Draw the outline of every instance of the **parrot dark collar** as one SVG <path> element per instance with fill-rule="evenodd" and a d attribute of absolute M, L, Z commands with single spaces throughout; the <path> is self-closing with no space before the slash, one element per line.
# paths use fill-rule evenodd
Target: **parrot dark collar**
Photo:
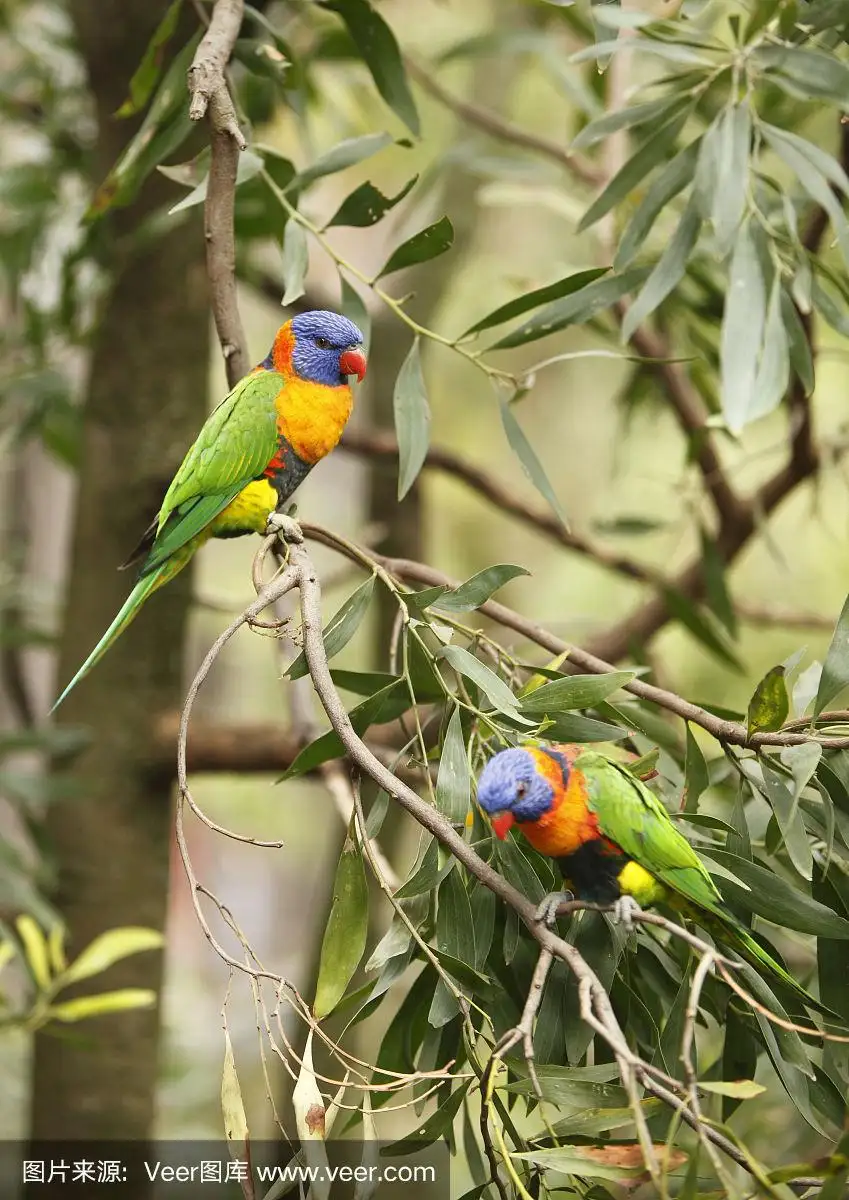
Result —
<path fill-rule="evenodd" d="M 565 755 L 560 752 L 548 748 L 540 747 L 541 751 L 555 762 L 560 769 L 564 788 L 568 787 L 571 771 L 570 765 Z"/>

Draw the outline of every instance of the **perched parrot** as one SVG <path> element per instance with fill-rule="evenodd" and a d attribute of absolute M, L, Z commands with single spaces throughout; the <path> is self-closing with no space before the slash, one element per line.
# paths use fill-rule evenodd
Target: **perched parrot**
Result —
<path fill-rule="evenodd" d="M 296 316 L 279 328 L 268 356 L 238 383 L 210 415 L 170 484 L 158 515 L 125 565 L 141 562 L 138 581 L 105 634 L 57 700 L 55 709 L 132 621 L 149 596 L 178 573 L 207 539 L 265 532 L 269 516 L 293 493 L 315 464 L 336 446 L 353 407 L 348 376 L 363 380 L 366 370 L 362 333 L 351 321 L 330 311 L 310 311 Z"/>
<path fill-rule="evenodd" d="M 554 893 L 543 901 L 538 916 L 551 923 L 561 901 L 577 896 L 580 900 L 615 905 L 616 914 L 627 925 L 638 908 L 664 902 L 700 923 L 755 966 L 768 972 L 805 1004 L 827 1012 L 754 938 L 725 904 L 703 862 L 673 822 L 657 796 L 623 766 L 581 746 L 559 744 L 546 747 L 528 745 L 499 752 L 488 761 L 480 775 L 477 788 L 478 803 L 489 816 L 496 835 L 503 840 L 514 823 L 538 851 L 556 859 L 569 892 Z"/>

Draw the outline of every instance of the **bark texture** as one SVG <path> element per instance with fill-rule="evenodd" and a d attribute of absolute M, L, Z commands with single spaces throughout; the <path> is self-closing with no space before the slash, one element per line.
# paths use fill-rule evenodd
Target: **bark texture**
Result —
<path fill-rule="evenodd" d="M 152 178 L 133 207 L 106 216 L 102 232 L 120 257 L 94 345 L 84 417 L 84 441 L 58 678 L 65 682 L 108 625 L 132 585 L 131 574 L 116 571 L 155 512 L 168 482 L 204 418 L 206 409 L 209 326 L 201 217 L 152 245 L 133 251 L 132 234 L 142 216 L 165 199 L 161 181 Z M 189 569 L 151 601 L 134 624 L 57 713 L 59 721 L 91 729 L 92 744 L 66 772 L 75 793 L 50 811 L 47 834 L 56 869 L 56 903 L 67 923 L 72 953 L 107 928 L 135 923 L 164 930 L 167 902 L 171 807 L 170 786 L 148 770 L 149 745 L 157 715 L 179 704 L 184 638 L 191 582 Z M 86 1022 L 74 1040 L 39 1036 L 35 1044 L 31 1134 L 36 1137 L 144 1138 L 152 1134 L 158 1066 L 159 1014 L 154 1008 Z M 71 6 L 99 120 L 96 174 L 102 180 L 136 126 L 113 119 L 149 38 L 165 10 L 164 0 L 74 0 Z M 161 990 L 162 956 L 146 953 L 80 986 L 83 993 L 134 985 Z"/>

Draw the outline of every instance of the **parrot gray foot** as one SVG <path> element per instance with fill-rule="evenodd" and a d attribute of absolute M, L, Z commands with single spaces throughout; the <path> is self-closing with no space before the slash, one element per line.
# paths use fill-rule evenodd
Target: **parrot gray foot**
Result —
<path fill-rule="evenodd" d="M 570 902 L 574 900 L 574 894 L 566 889 L 558 892 L 551 893 L 544 898 L 536 910 L 535 919 L 549 927 L 553 927 L 556 921 L 558 910 L 561 904 Z"/>
<path fill-rule="evenodd" d="M 622 924 L 628 934 L 634 932 L 634 915 L 642 911 L 641 907 L 637 901 L 629 895 L 621 895 L 614 905 L 613 912 L 614 920 Z"/>
<path fill-rule="evenodd" d="M 301 544 L 304 540 L 303 534 L 299 524 L 295 519 L 285 514 L 274 511 L 268 515 L 267 524 L 268 535 L 275 534 L 287 542 Z"/>

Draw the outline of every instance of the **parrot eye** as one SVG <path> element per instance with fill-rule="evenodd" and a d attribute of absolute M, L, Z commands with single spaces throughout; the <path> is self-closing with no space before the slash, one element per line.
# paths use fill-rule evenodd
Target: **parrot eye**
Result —
<path fill-rule="evenodd" d="M 518 799 L 522 799 L 526 795 L 527 791 L 527 784 L 523 782 L 519 782 L 516 787 L 516 795 Z"/>
<path fill-rule="evenodd" d="M 326 338 L 322 337 L 315 338 L 315 343 L 316 347 L 324 350 L 329 349 L 331 345 L 330 341 Z"/>

